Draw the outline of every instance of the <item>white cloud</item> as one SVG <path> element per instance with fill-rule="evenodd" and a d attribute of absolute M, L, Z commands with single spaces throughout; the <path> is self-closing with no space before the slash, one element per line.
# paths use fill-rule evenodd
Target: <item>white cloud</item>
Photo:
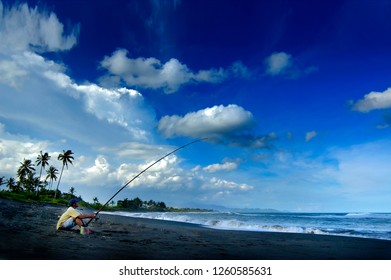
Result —
<path fill-rule="evenodd" d="M 365 113 L 374 110 L 391 108 L 391 88 L 389 88 L 383 92 L 371 92 L 365 95 L 363 99 L 359 100 L 355 103 L 353 105 L 353 110 Z"/>
<path fill-rule="evenodd" d="M 89 173 L 98 174 L 107 173 L 110 167 L 110 166 L 104 156 L 100 155 L 95 159 L 95 164 L 94 166 L 87 169 L 85 170 Z"/>
<path fill-rule="evenodd" d="M 144 167 L 146 163 L 138 164 L 120 163 L 118 166 L 110 164 L 108 158 L 117 158 L 117 154 L 110 154 L 111 151 L 107 149 L 102 149 L 109 152 L 110 157 L 102 154 L 95 157 L 95 159 L 84 155 L 78 155 L 68 169 L 73 171 L 64 170 L 64 176 L 62 180 L 61 189 L 63 191 L 70 186 L 96 187 L 118 185 L 138 173 L 140 169 Z M 56 150 L 56 144 L 48 141 L 39 141 L 23 135 L 13 135 L 7 132 L 4 125 L 0 123 L 0 174 L 6 178 L 11 177 L 15 178 L 17 170 L 24 159 L 30 159 L 34 163 L 40 151 L 48 152 L 51 157 L 50 164 L 55 166 L 59 171 L 61 168 L 61 162 L 56 159 L 61 150 Z M 166 186 L 163 180 L 174 176 L 177 168 L 176 165 L 180 160 L 170 160 L 161 164 L 157 170 L 153 170 L 148 176 L 137 181 L 134 186 L 142 184 L 149 184 L 155 181 L 150 178 L 155 177 L 157 181 L 161 181 L 160 186 Z M 168 175 L 173 172 L 172 176 Z M 173 167 L 168 166 L 173 164 Z"/>
<path fill-rule="evenodd" d="M 279 75 L 285 72 L 292 64 L 292 57 L 291 55 L 284 52 L 280 52 L 278 53 L 274 53 L 265 59 L 266 71 L 266 73 L 272 76 Z"/>
<path fill-rule="evenodd" d="M 168 61 L 164 63 L 157 59 L 152 57 L 148 58 L 128 58 L 128 52 L 123 49 L 119 49 L 110 56 L 105 56 L 100 65 L 108 71 L 108 75 L 101 78 L 102 83 L 113 83 L 117 84 L 121 81 L 125 82 L 128 86 L 134 86 L 152 89 L 162 89 L 167 93 L 172 93 L 177 91 L 182 85 L 192 83 L 220 83 L 229 76 L 242 77 L 248 76 L 248 69 L 239 61 L 235 62 L 230 68 L 226 70 L 222 68 L 217 69 L 213 68 L 208 70 L 201 70 L 197 72 L 190 70 L 187 66 L 176 59 L 172 58 Z"/>
<path fill-rule="evenodd" d="M 138 91 L 126 88 L 106 88 L 93 83 L 78 83 L 70 76 L 65 65 L 45 58 L 38 53 L 70 50 L 77 42 L 78 25 L 69 32 L 65 32 L 64 27 L 55 14 L 45 12 L 37 8 L 30 8 L 25 4 L 7 8 L 0 1 L 0 116 L 7 125 L 12 123 L 12 130 L 29 136 L 10 134 L 5 131 L 5 125 L 0 124 L 0 176 L 14 177 L 21 161 L 25 158 L 35 161 L 40 151 L 48 152 L 52 157 L 51 162 L 58 170 L 62 166 L 56 158 L 69 142 L 76 155 L 73 165 L 66 170 L 62 179 L 60 189 L 65 192 L 71 186 L 76 188 L 78 195 L 91 194 L 91 188 L 99 189 L 99 195 L 112 191 L 111 187 L 130 179 L 158 156 L 166 154 L 173 147 L 149 144 L 152 138 L 150 134 L 156 126 L 154 111 L 146 105 L 142 95 Z M 248 75 L 248 69 L 240 62 L 235 62 L 229 69 L 213 68 L 208 70 L 192 71 L 186 65 L 173 58 L 163 64 L 156 59 L 128 59 L 126 55 L 109 65 L 119 78 L 128 77 L 129 72 L 134 74 L 135 84 L 147 87 L 162 88 L 168 92 L 177 90 L 182 85 L 188 83 L 218 83 L 230 76 L 241 77 Z M 195 177 L 195 171 L 186 171 L 180 167 L 181 159 L 171 155 L 135 181 L 132 187 L 141 186 L 145 189 L 152 188 L 164 190 L 193 189 L 196 194 L 210 194 L 210 189 L 202 190 L 199 186 L 213 183 L 219 191 L 245 190 L 247 185 L 216 178 L 212 180 L 208 176 Z M 220 135 L 251 128 L 253 120 L 252 114 L 237 106 L 219 107 L 207 110 L 215 123 L 210 125 L 215 127 Z M 226 163 L 214 169 L 231 169 L 235 167 Z M 225 123 L 218 129 L 218 120 Z M 119 146 L 101 147 L 106 144 Z M 100 142 L 99 136 L 106 138 Z M 235 119 L 229 120 L 229 115 Z M 40 139 L 51 139 L 46 141 Z"/>
<path fill-rule="evenodd" d="M 154 120 L 154 116 L 153 112 L 148 110 L 144 104 L 143 98 L 141 94 L 134 90 L 124 88 L 116 89 L 106 89 L 94 84 L 78 85 L 73 83 L 68 86 L 78 92 L 84 94 L 86 110 L 94 115 L 99 119 L 106 120 L 110 123 L 118 124 L 130 131 L 135 139 L 142 140 L 147 140 L 151 133 L 146 129 L 152 127 Z"/>
<path fill-rule="evenodd" d="M 315 131 L 309 131 L 311 132 L 307 132 L 305 136 L 305 141 L 308 142 L 312 140 L 313 138 L 317 136 L 317 132 Z"/>
<path fill-rule="evenodd" d="M 146 160 L 153 158 L 160 155 L 162 156 L 168 153 L 170 151 L 175 149 L 170 146 L 161 145 L 153 144 L 148 144 L 140 142 L 125 142 L 127 143 L 122 143 L 113 147 L 103 147 L 98 150 L 105 153 L 116 154 L 118 157 L 127 158 Z"/>
<path fill-rule="evenodd" d="M 75 25 L 73 29 L 69 34 L 65 34 L 63 24 L 59 22 L 57 16 L 53 13 L 48 13 L 37 8 L 39 7 L 32 8 L 25 4 L 16 4 L 11 7 L 5 7 L 0 0 L 0 52 L 11 53 L 32 50 L 40 52 L 53 51 L 62 51 L 71 49 L 76 44 L 79 31 L 79 26 Z"/>
<path fill-rule="evenodd" d="M 220 171 L 231 171 L 237 169 L 238 165 L 237 163 L 233 162 L 224 162 L 226 163 L 219 164 L 215 164 L 209 165 L 203 168 L 203 170 L 208 172 L 210 173 L 214 173 Z"/>
<path fill-rule="evenodd" d="M 212 165 L 202 169 L 199 167 L 188 170 L 180 168 L 181 159 L 175 155 L 172 155 L 160 161 L 128 185 L 129 188 L 143 187 L 147 189 L 166 190 L 170 191 L 184 189 L 191 190 L 192 195 L 197 196 L 203 195 L 210 196 L 215 195 L 216 191 L 222 192 L 226 195 L 233 194 L 237 192 L 251 191 L 254 187 L 244 183 L 238 183 L 221 178 L 204 176 L 208 173 L 219 170 L 231 170 L 236 169 L 237 164 L 228 162 L 220 165 Z M 123 185 L 134 179 L 135 176 L 155 162 L 154 156 L 150 155 L 148 160 L 138 164 L 132 163 L 125 163 L 123 162 L 116 167 L 109 164 L 104 156 L 98 156 L 93 166 L 85 167 L 79 171 L 86 179 L 85 183 L 93 184 L 98 179 L 102 185 L 106 182 L 119 182 Z M 110 152 L 112 157 L 123 156 L 119 153 L 115 153 L 114 155 Z M 106 169 L 110 166 L 110 170 Z"/>
<path fill-rule="evenodd" d="M 317 70 L 317 67 L 312 66 L 306 67 L 301 67 L 293 57 L 292 55 L 285 52 L 276 52 L 278 53 L 273 53 L 264 60 L 266 74 L 272 76 L 281 76 L 294 79 L 298 78 L 302 76 L 307 75 Z"/>
<path fill-rule="evenodd" d="M 144 170 L 150 166 L 153 165 L 149 170 L 152 171 L 158 171 L 160 172 L 165 170 L 169 167 L 174 165 L 178 163 L 178 157 L 174 155 L 171 155 L 167 157 L 160 161 L 155 164 L 156 161 L 154 160 L 141 165 L 139 165 L 138 170 L 140 172 Z"/>
<path fill-rule="evenodd" d="M 255 127 L 255 120 L 252 113 L 235 104 L 225 106 L 215 106 L 200 110 L 196 112 L 191 112 L 182 117 L 177 115 L 169 116 L 165 116 L 159 120 L 158 130 L 164 137 L 169 138 L 180 136 L 199 138 L 208 138 L 208 140 L 217 143 L 227 143 L 230 145 L 257 148 L 267 147 L 270 141 L 275 139 L 276 135 L 272 132 L 267 135 L 256 136 L 248 132 Z"/>
<path fill-rule="evenodd" d="M 2 83 L 8 85 L 12 87 L 17 87 L 18 83 L 27 73 L 24 69 L 23 69 L 15 62 L 11 60 L 0 60 L 0 83 Z"/>
<path fill-rule="evenodd" d="M 0 78 L 0 83 L 14 87 L 13 91 L 4 89 L 3 98 L 5 100 L 9 99 L 7 107 L 4 107 L 3 114 L 9 113 L 8 117 L 17 112 L 10 112 L 13 103 L 15 105 L 14 109 L 26 103 L 27 109 L 22 109 L 23 113 L 18 112 L 19 115 L 33 113 L 35 118 L 42 114 L 33 104 L 40 103 L 42 107 L 45 102 L 50 102 L 51 107 L 55 106 L 59 110 L 66 106 L 63 99 L 68 96 L 72 97 L 75 101 L 79 102 L 85 111 L 93 115 L 98 119 L 107 121 L 110 124 L 115 124 L 124 128 L 132 134 L 134 140 L 147 140 L 150 136 L 149 132 L 155 124 L 155 116 L 154 111 L 145 104 L 143 97 L 138 91 L 125 88 L 117 88 L 110 89 L 104 88 L 92 83 L 88 84 L 76 84 L 65 72 L 66 70 L 64 66 L 50 60 L 46 60 L 41 56 L 31 52 L 26 51 L 19 54 L 14 54 L 8 58 L 11 60 L 0 61 L 0 74 L 2 71 L 2 65 L 14 65 L 13 69 L 17 69 L 8 76 Z M 54 120 L 49 118 L 44 121 L 46 124 Z M 78 108 L 68 108 L 66 110 L 70 109 L 75 112 Z M 38 126 L 43 121 L 38 121 Z M 59 113 L 56 110 L 51 112 Z M 16 99 L 16 94 L 20 97 Z M 37 101 L 41 98 L 41 102 Z"/>
<path fill-rule="evenodd" d="M 186 172 L 178 164 L 182 161 L 177 156 L 172 155 L 155 164 L 144 173 L 129 184 L 128 187 L 131 188 L 142 186 L 147 188 L 166 189 L 175 189 L 186 188 Z M 124 163 L 110 173 L 109 177 L 114 178 L 119 181 L 122 181 L 122 184 L 128 183 L 129 181 L 134 179 L 136 175 L 137 175 L 155 162 L 155 158 L 153 161 L 149 161 L 139 164 L 130 164 Z"/>
<path fill-rule="evenodd" d="M 21 162 L 25 159 L 30 159 L 34 162 L 38 155 L 40 151 L 47 151 L 50 147 L 50 143 L 47 141 L 41 141 L 32 139 L 26 136 L 20 135 L 13 135 L 7 132 L 4 125 L 0 123 L 0 172 L 2 176 L 11 177 L 15 176 L 16 172 L 19 167 Z"/>
<path fill-rule="evenodd" d="M 104 152 L 96 156 L 78 155 L 77 156 L 68 170 L 64 170 L 64 176 L 62 180 L 61 189 L 63 191 L 70 186 L 86 187 L 91 187 L 116 186 L 126 182 L 154 162 L 156 155 L 149 151 L 147 151 L 145 146 L 146 155 L 139 155 L 138 159 L 130 158 L 121 153 L 120 149 L 116 150 L 108 148 L 103 148 L 99 151 Z M 7 132 L 5 125 L 0 123 L 0 175 L 7 177 L 15 177 L 18 168 L 23 159 L 30 159 L 34 163 L 40 151 L 48 152 L 51 157 L 50 164 L 55 166 L 59 171 L 61 168 L 61 162 L 56 159 L 61 150 L 55 147 L 59 145 L 52 142 L 35 140 L 23 135 L 14 135 Z M 131 184 L 130 187 L 142 186 L 149 187 L 153 187 L 165 189 L 186 187 L 187 177 L 187 173 L 181 169 L 179 165 L 181 161 L 177 156 L 171 155 L 152 167 L 146 173 Z M 155 147 L 148 145 L 151 150 L 155 152 L 162 150 L 162 146 L 158 145 Z M 121 146 L 143 146 L 143 144 L 136 145 L 136 143 L 125 143 Z M 136 162 L 140 159 L 144 159 L 148 157 L 148 160 L 138 164 Z"/>
<path fill-rule="evenodd" d="M 4 119 L 15 121 L 19 123 L 28 124 L 30 128 L 40 130 L 41 135 L 44 131 L 50 131 L 50 136 L 59 133 L 60 137 L 74 134 L 82 125 L 78 119 L 80 107 L 75 103 L 72 107 L 68 107 L 69 103 L 67 95 L 71 92 L 67 89 L 60 89 L 48 80 L 46 74 L 51 73 L 59 78 L 63 78 L 62 87 L 69 84 L 71 79 L 65 74 L 66 69 L 63 65 L 46 59 L 35 53 L 40 52 L 70 50 L 77 42 L 78 28 L 77 24 L 69 33 L 64 32 L 63 24 L 59 22 L 55 14 L 46 12 L 36 7 L 31 9 L 27 4 L 16 4 L 11 7 L 7 7 L 0 1 L 0 89 L 1 93 L 0 114 Z M 81 141 L 87 138 L 86 134 L 90 129 L 83 128 L 83 132 L 78 134 L 77 139 Z"/>
<path fill-rule="evenodd" d="M 208 186 L 204 186 L 205 188 L 218 189 L 229 191 L 248 191 L 253 189 L 254 187 L 247 184 L 242 184 L 214 177 L 210 179 L 210 183 Z"/>
<path fill-rule="evenodd" d="M 231 104 L 227 106 L 220 105 L 189 113 L 182 117 L 176 115 L 163 117 L 159 122 L 158 129 L 167 138 L 178 136 L 188 136 L 198 138 L 206 137 L 215 135 L 228 134 L 243 130 L 249 129 L 253 127 L 255 123 L 254 117 L 251 112 L 245 110 L 239 106 Z"/>
<path fill-rule="evenodd" d="M 98 155 L 95 159 L 93 165 L 84 167 L 83 165 L 83 161 L 84 156 L 80 157 L 74 161 L 73 169 L 77 169 L 76 173 L 80 175 L 76 176 L 71 174 L 67 174 L 67 181 L 76 184 L 83 184 L 99 186 L 103 186 L 107 184 L 112 182 L 112 180 L 108 179 L 110 172 L 111 167 L 104 155 Z"/>

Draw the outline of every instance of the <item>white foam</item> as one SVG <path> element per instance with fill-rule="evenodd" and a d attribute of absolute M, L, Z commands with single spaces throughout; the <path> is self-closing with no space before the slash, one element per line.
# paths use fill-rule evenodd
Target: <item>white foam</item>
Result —
<path fill-rule="evenodd" d="M 188 212 L 184 213 L 170 212 L 144 212 L 140 213 L 128 212 L 101 212 L 102 214 L 117 215 L 139 218 L 153 219 L 188 223 L 216 229 L 227 230 L 249 231 L 270 232 L 303 233 L 310 234 L 332 235 L 355 236 L 385 239 L 391 239 L 389 227 L 384 225 L 384 221 L 388 221 L 391 217 L 391 214 L 387 213 L 383 214 L 365 213 L 331 214 L 297 214 L 293 213 L 281 214 L 258 214 L 244 215 L 240 213 L 236 213 L 228 212 L 224 213 L 220 212 Z M 370 219 L 383 219 L 378 229 L 374 224 L 365 220 Z"/>
<path fill-rule="evenodd" d="M 349 217 L 358 217 L 367 216 L 371 215 L 371 213 L 349 213 L 344 216 Z"/>

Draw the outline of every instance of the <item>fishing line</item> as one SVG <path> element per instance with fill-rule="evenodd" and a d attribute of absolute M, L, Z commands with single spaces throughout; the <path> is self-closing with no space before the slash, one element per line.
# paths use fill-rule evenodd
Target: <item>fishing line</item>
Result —
<path fill-rule="evenodd" d="M 156 161 L 151 164 L 146 168 L 140 172 L 130 180 L 115 193 L 105 204 L 103 204 L 95 214 L 97 216 L 99 212 L 101 212 L 108 203 L 126 187 L 137 178 L 143 174 L 146 171 L 159 162 L 165 158 L 181 149 L 182 149 L 197 142 L 207 139 L 208 138 L 203 138 L 191 142 L 179 147 L 172 151 L 168 153 Z M 90 223 L 94 218 L 92 218 L 87 222 L 86 226 L 88 226 Z"/>

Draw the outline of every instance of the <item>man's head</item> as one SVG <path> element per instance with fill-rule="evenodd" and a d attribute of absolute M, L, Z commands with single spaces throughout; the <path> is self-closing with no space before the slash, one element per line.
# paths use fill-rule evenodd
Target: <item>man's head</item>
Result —
<path fill-rule="evenodd" d="M 76 199 L 74 198 L 69 201 L 69 205 L 75 208 L 79 206 L 78 205 L 79 201 Z"/>

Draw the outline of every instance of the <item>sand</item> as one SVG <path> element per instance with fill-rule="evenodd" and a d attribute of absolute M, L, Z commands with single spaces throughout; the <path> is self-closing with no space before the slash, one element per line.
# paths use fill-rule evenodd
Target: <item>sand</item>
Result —
<path fill-rule="evenodd" d="M 96 232 L 88 235 L 82 235 L 77 231 L 56 231 L 55 227 L 58 217 L 67 208 L 58 206 L 10 201 L 0 198 L 0 259 L 11 260 L 112 260 L 372 260 L 391 259 L 391 241 L 370 239 L 308 234 L 274 233 L 214 230 L 198 226 L 181 223 L 124 217 L 109 215 L 100 215 L 100 220 L 91 222 L 90 227 Z M 92 210 L 81 209 L 83 213 L 88 213 Z"/>

